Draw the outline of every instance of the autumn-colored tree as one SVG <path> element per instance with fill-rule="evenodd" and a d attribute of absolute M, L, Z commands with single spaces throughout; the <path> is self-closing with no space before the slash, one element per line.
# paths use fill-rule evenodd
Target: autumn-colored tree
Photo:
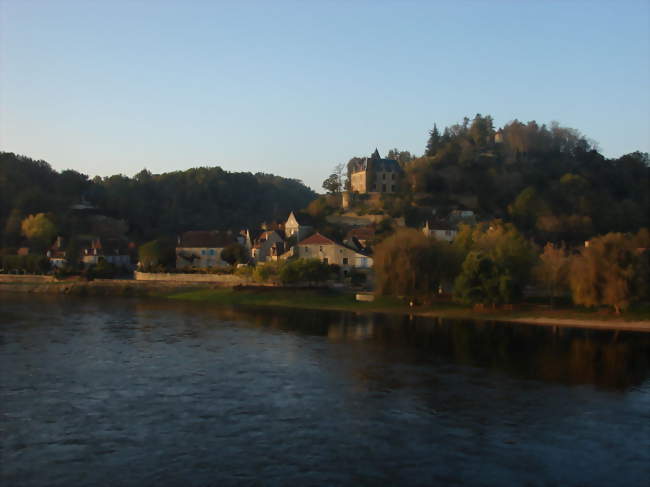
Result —
<path fill-rule="evenodd" d="M 38 245 L 48 245 L 56 235 L 57 230 L 53 222 L 43 213 L 39 213 L 34 215 L 30 215 L 21 222 L 21 233 L 31 241 L 32 241 Z"/>
<path fill-rule="evenodd" d="M 568 287 L 569 258 L 567 254 L 566 249 L 562 246 L 556 246 L 549 242 L 545 247 L 538 264 L 534 269 L 534 273 L 537 278 L 545 287 L 550 300 L 552 306 L 555 299 L 562 291 Z"/>
<path fill-rule="evenodd" d="M 380 294 L 404 296 L 425 296 L 435 292 L 443 280 L 451 277 L 449 272 L 452 267 L 450 260 L 453 255 L 451 248 L 446 242 L 441 242 L 428 238 L 416 229 L 403 228 L 376 245 L 374 252 L 374 266 L 377 282 L 377 289 Z"/>
<path fill-rule="evenodd" d="M 619 233 L 611 233 L 590 240 L 580 253 L 571 259 L 570 283 L 573 300 L 577 304 L 592 307 L 604 305 L 612 306 L 617 314 L 628 307 L 633 299 L 633 283 L 639 259 L 631 238 Z"/>

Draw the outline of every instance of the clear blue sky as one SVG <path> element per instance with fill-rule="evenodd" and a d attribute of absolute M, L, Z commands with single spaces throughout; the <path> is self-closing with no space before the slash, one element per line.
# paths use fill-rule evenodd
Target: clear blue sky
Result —
<path fill-rule="evenodd" d="M 650 151 L 650 1 L 410 1 L 217 2 L 213 1 L 68 1 L 0 0 L 0 149 L 47 160 L 57 169 L 72 168 L 90 175 L 133 174 L 145 167 L 155 173 L 203 165 L 219 165 L 228 170 L 263 171 L 301 179 L 317 190 L 334 165 L 356 155 L 369 155 L 377 146 L 382 154 L 394 146 L 422 155 L 430 127 L 450 125 L 476 113 L 491 114 L 499 126 L 515 118 L 547 123 L 553 120 L 578 129 L 598 142 L 603 153 L 611 157 L 637 150 Z"/>

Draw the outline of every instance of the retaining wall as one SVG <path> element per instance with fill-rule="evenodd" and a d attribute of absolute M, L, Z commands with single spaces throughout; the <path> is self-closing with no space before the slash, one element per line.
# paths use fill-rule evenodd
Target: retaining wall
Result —
<path fill-rule="evenodd" d="M 227 286 L 245 285 L 251 282 L 249 279 L 233 274 L 192 274 L 170 273 L 146 273 L 137 271 L 133 273 L 136 281 L 160 281 L 182 283 L 209 283 Z"/>

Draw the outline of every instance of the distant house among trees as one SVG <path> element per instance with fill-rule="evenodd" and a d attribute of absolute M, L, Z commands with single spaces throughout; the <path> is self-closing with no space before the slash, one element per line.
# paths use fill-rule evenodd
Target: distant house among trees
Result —
<path fill-rule="evenodd" d="M 428 237 L 437 239 L 438 240 L 450 242 L 454 239 L 458 232 L 458 230 L 448 223 L 444 222 L 434 222 L 430 224 L 428 220 L 422 229 L 423 234 Z"/>
<path fill-rule="evenodd" d="M 178 243 L 176 249 L 176 268 L 181 269 L 194 267 L 201 268 L 228 267 L 229 263 L 223 260 L 221 255 L 224 248 L 237 242 L 232 232 L 222 231 L 188 231 L 178 238 Z"/>
<path fill-rule="evenodd" d="M 368 255 L 350 248 L 331 239 L 317 232 L 313 235 L 299 242 L 281 257 L 285 259 L 293 258 L 316 259 L 327 264 L 334 264 L 341 267 L 345 276 L 352 269 L 370 269 L 373 264 L 373 259 Z"/>
<path fill-rule="evenodd" d="M 131 264 L 131 259 L 129 251 L 129 246 L 126 240 L 114 238 L 108 239 L 92 238 L 90 245 L 82 250 L 82 255 L 81 259 L 84 266 L 87 267 L 99 264 L 102 259 L 106 262 L 116 266 L 128 268 Z"/>
<path fill-rule="evenodd" d="M 404 176 L 404 172 L 398 162 L 393 159 L 382 159 L 377 149 L 373 153 L 370 157 L 350 160 L 349 167 L 350 190 L 361 194 L 368 193 L 394 193 L 398 191 Z"/>

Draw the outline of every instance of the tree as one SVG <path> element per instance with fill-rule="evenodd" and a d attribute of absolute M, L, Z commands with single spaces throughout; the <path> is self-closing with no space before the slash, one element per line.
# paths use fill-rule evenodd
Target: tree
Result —
<path fill-rule="evenodd" d="M 374 266 L 377 282 L 377 289 L 380 294 L 403 296 L 428 296 L 436 292 L 443 281 L 451 277 L 450 270 L 454 267 L 450 265 L 451 248 L 447 243 L 428 238 L 419 231 L 409 228 L 403 228 L 388 237 L 374 247 Z"/>
<path fill-rule="evenodd" d="M 48 246 L 56 235 L 57 231 L 53 222 L 43 213 L 39 213 L 35 215 L 30 215 L 21 222 L 21 231 L 24 236 L 38 245 Z"/>
<path fill-rule="evenodd" d="M 280 269 L 279 275 L 281 282 L 285 284 L 302 282 L 313 283 L 323 282 L 328 279 L 330 272 L 330 266 L 317 259 L 301 259 L 303 258 L 285 262 Z"/>
<path fill-rule="evenodd" d="M 138 252 L 140 267 L 146 270 L 159 266 L 168 267 L 172 267 L 175 263 L 176 257 L 175 248 L 173 244 L 170 240 L 162 238 L 147 242 L 139 247 Z"/>
<path fill-rule="evenodd" d="M 573 301 L 578 304 L 590 307 L 605 305 L 612 306 L 617 314 L 626 309 L 634 298 L 633 291 L 633 285 L 637 266 L 641 263 L 631 238 L 619 233 L 611 233 L 592 239 L 580 252 L 571 259 L 571 266 L 570 283 Z"/>
<path fill-rule="evenodd" d="M 332 174 L 326 178 L 323 182 L 322 187 L 332 194 L 340 194 L 344 186 L 343 176 L 346 166 L 346 165 L 341 163 L 335 166 Z"/>
<path fill-rule="evenodd" d="M 433 129 L 429 133 L 429 138 L 426 146 L 425 153 L 426 156 L 434 156 L 437 152 L 441 145 L 441 136 L 437 127 L 435 123 Z"/>
<path fill-rule="evenodd" d="M 535 228 L 538 217 L 542 216 L 547 210 L 544 202 L 539 197 L 537 191 L 534 187 L 529 186 L 520 193 L 512 204 L 508 206 L 508 211 L 517 227 L 524 231 L 529 231 Z"/>
<path fill-rule="evenodd" d="M 568 283 L 569 259 L 566 250 L 563 246 L 556 246 L 549 242 L 545 247 L 538 264 L 535 269 L 535 273 L 539 281 L 543 283 L 549 296 L 551 305 L 553 305 L 555 299 L 563 289 L 567 288 Z"/>
<path fill-rule="evenodd" d="M 483 252 L 477 251 L 471 251 L 463 263 L 461 272 L 454 282 L 454 298 L 459 302 L 465 304 L 489 304 L 493 306 L 498 304 L 511 302 L 513 294 L 512 278 L 506 270 L 500 269 L 493 259 Z"/>
<path fill-rule="evenodd" d="M 231 265 L 235 265 L 237 263 L 245 263 L 249 260 L 247 251 L 241 244 L 237 243 L 232 243 L 224 248 L 221 253 L 221 259 L 223 260 Z"/>
<path fill-rule="evenodd" d="M 336 174 L 333 173 L 329 176 L 323 182 L 322 187 L 327 190 L 331 194 L 336 194 L 340 192 L 341 188 L 339 180 Z"/>
<path fill-rule="evenodd" d="M 475 302 L 497 304 L 498 302 L 509 303 L 521 298 L 524 287 L 527 283 L 536 257 L 530 243 L 523 238 L 513 225 L 497 220 L 487 223 L 483 223 L 473 227 L 462 226 L 453 246 L 459 256 L 466 255 L 462 268 L 461 274 L 454 284 L 454 293 L 459 301 L 469 303 L 474 296 L 479 296 Z M 486 283 L 478 287 L 474 284 L 477 279 L 486 279 Z M 483 289 L 480 295 L 466 290 L 470 289 Z"/>

